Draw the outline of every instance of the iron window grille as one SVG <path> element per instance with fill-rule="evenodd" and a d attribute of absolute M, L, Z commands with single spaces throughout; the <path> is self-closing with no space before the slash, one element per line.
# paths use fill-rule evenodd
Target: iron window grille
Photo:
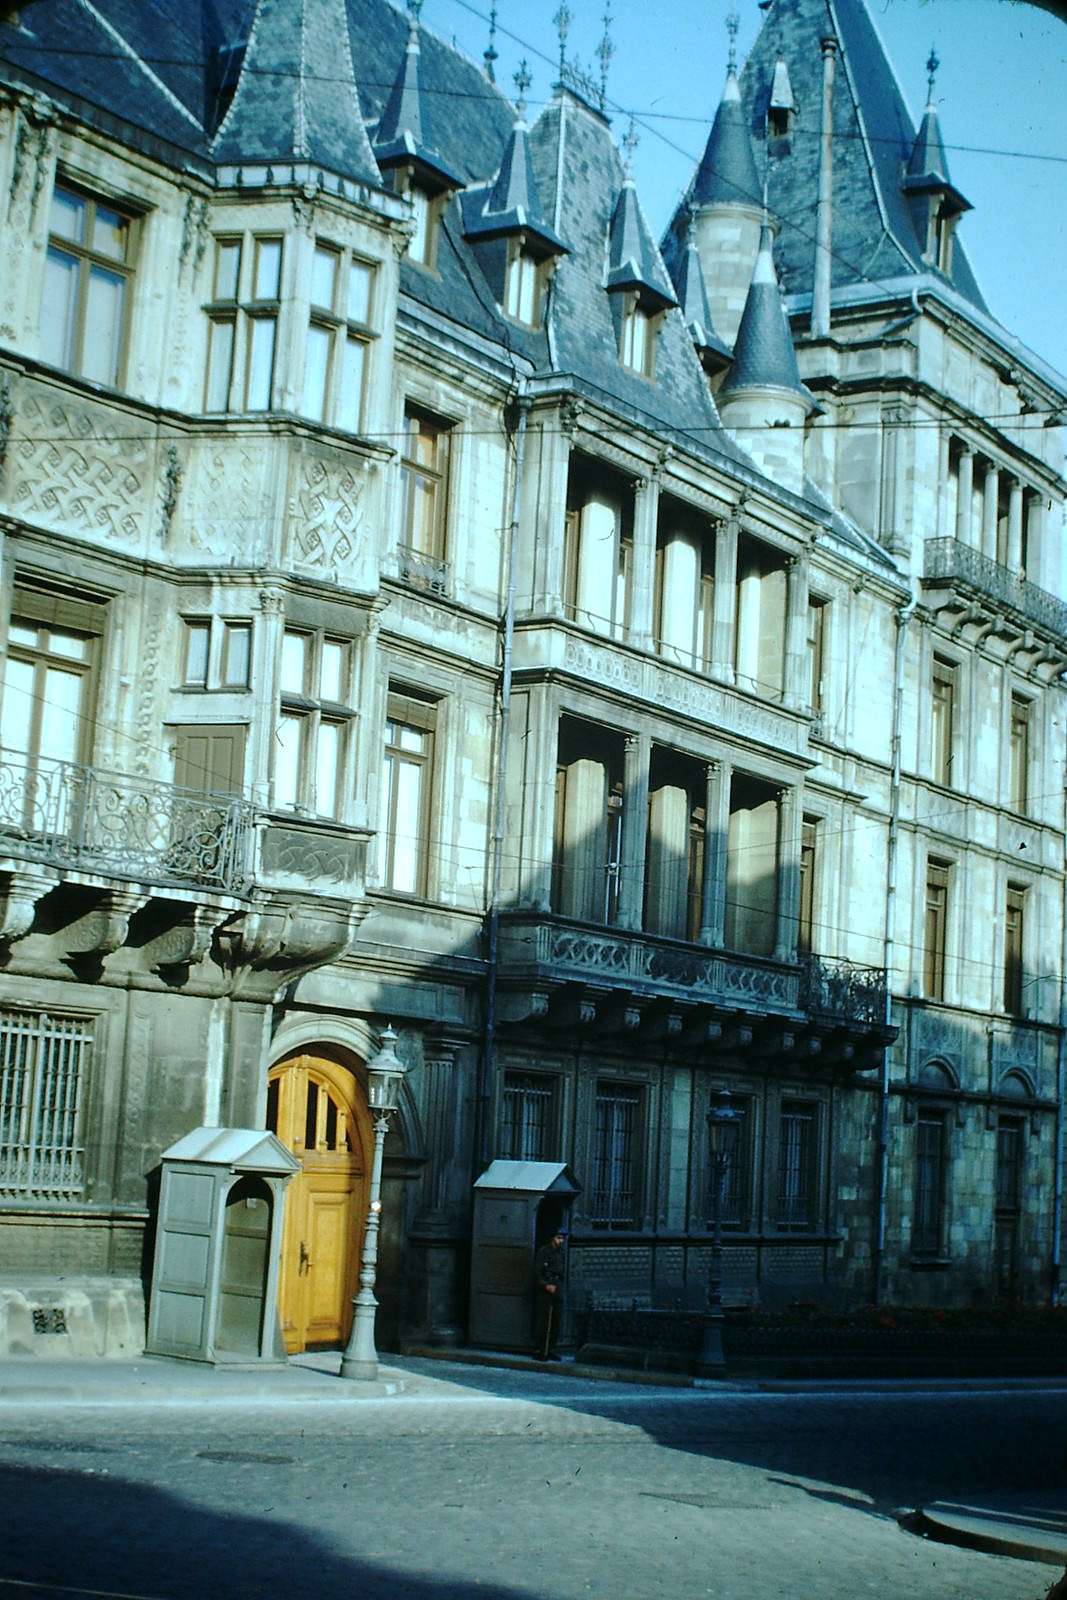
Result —
<path fill-rule="evenodd" d="M 595 1108 L 593 1157 L 592 1222 L 595 1227 L 618 1229 L 632 1228 L 638 1225 L 638 1203 L 635 1163 L 641 1096 L 640 1090 L 618 1085 L 598 1087 Z"/>
<path fill-rule="evenodd" d="M 63 1201 L 82 1199 L 84 1192 L 84 1150 L 82 1138 L 82 1103 L 92 1058 L 93 1026 L 90 1018 L 5 1010 L 0 1012 L 0 1195 L 11 1199 Z"/>

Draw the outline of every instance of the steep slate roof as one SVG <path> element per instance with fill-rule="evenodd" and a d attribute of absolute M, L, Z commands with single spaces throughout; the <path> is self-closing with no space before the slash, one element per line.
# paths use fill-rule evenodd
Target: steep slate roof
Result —
<path fill-rule="evenodd" d="M 344 0 L 258 0 L 234 99 L 211 145 L 213 157 L 221 163 L 296 161 L 313 165 L 380 187 L 381 177 L 363 124 L 344 14 Z"/>
<path fill-rule="evenodd" d="M 677 304 L 673 289 L 659 253 L 654 244 L 643 214 L 632 177 L 626 174 L 611 221 L 606 284 L 611 289 L 635 288 L 644 290 L 662 306 Z"/>
<path fill-rule="evenodd" d="M 760 246 L 734 348 L 732 365 L 719 391 L 722 398 L 737 391 L 755 388 L 792 391 L 810 405 L 811 397 L 800 380 L 792 338 L 773 265 L 773 237 L 771 228 L 765 223 L 761 230 Z"/>
<path fill-rule="evenodd" d="M 539 192 L 553 208 L 553 220 L 571 251 L 559 261 L 551 289 L 549 317 L 555 369 L 608 396 L 614 396 L 663 427 L 689 435 L 688 445 L 726 456 L 753 472 L 752 465 L 725 435 L 680 310 L 672 306 L 664 316 L 659 335 L 654 383 L 626 369 L 619 360 L 618 341 L 605 274 L 609 233 L 624 184 L 622 164 L 605 119 L 569 90 L 558 90 L 530 131 L 531 154 Z M 655 273 L 666 275 L 657 252 L 653 256 Z M 561 125 L 563 130 L 562 164 L 558 189 Z"/>
<path fill-rule="evenodd" d="M 772 0 L 740 79 L 741 96 L 760 167 L 769 171 L 769 200 L 774 211 L 794 222 L 783 229 L 776 252 L 783 286 L 791 295 L 811 293 L 814 264 L 814 218 L 817 187 L 822 89 L 821 38 L 829 32 L 838 42 L 834 97 L 832 288 L 869 282 L 875 293 L 879 280 L 912 273 L 930 276 L 935 270 L 921 258 L 924 246 L 902 185 L 902 175 L 917 139 L 898 84 L 863 0 Z M 765 114 L 778 56 L 786 60 L 798 106 L 790 154 L 768 160 L 763 135 Z M 962 296 L 981 311 L 987 309 L 958 235 L 949 280 Z"/>

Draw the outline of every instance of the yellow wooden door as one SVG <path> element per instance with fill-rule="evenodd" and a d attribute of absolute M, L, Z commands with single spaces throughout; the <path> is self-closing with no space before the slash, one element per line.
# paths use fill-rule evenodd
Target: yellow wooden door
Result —
<path fill-rule="evenodd" d="M 366 1104 L 351 1072 L 328 1059 L 302 1054 L 277 1065 L 269 1076 L 267 1125 L 302 1162 L 301 1171 L 295 1175 L 286 1192 L 279 1280 L 279 1310 L 287 1352 L 343 1345 L 350 1330 L 368 1200 L 369 1160 L 372 1137 Z"/>

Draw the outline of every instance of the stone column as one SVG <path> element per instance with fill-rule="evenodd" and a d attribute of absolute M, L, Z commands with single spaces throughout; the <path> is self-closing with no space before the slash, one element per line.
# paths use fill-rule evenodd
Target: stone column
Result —
<path fill-rule="evenodd" d="M 618 905 L 618 925 L 623 929 L 638 930 L 642 927 L 645 873 L 651 740 L 646 734 L 631 734 L 625 740 L 620 879 Z"/>
<path fill-rule="evenodd" d="M 534 529 L 532 569 L 526 577 L 521 546 L 516 553 L 516 583 L 519 609 L 529 603 L 536 614 L 561 616 L 563 608 L 565 529 L 568 485 L 572 444 L 572 430 L 563 425 L 555 413 L 532 422 L 528 429 L 526 463 L 522 493 L 523 502 L 521 514 L 523 529 Z M 537 438 L 537 450 L 531 449 L 532 435 Z"/>
<path fill-rule="evenodd" d="M 695 536 L 678 531 L 672 534 L 664 545 L 661 596 L 660 651 L 664 659 L 690 667 L 695 665 L 696 622 L 701 570 L 701 546 Z"/>
<path fill-rule="evenodd" d="M 637 648 L 651 650 L 653 641 L 653 605 L 656 539 L 660 486 L 660 474 L 654 471 L 649 477 L 634 480 L 633 558 L 629 640 Z"/>
<path fill-rule="evenodd" d="M 796 959 L 798 913 L 801 810 L 798 786 L 781 789 L 778 799 L 778 840 L 775 960 L 790 962 Z"/>
<path fill-rule="evenodd" d="M 735 635 L 737 596 L 737 551 L 739 524 L 735 516 L 728 519 L 716 528 L 712 634 L 712 675 L 722 682 L 734 683 Z"/>
<path fill-rule="evenodd" d="M 805 681 L 809 568 L 806 558 L 792 557 L 786 561 L 786 610 L 784 652 L 784 685 L 783 702 L 788 708 L 796 710 L 806 709 L 808 696 Z"/>
<path fill-rule="evenodd" d="M 1026 522 L 1026 539 L 1025 572 L 1030 581 L 1059 596 L 1060 571 L 1058 559 L 1050 562 L 1046 536 L 1046 503 L 1044 495 L 1032 493 L 1025 508 Z M 1053 556 L 1058 555 L 1053 541 Z"/>
<path fill-rule="evenodd" d="M 517 726 L 520 697 L 513 698 L 511 759 L 509 763 L 509 790 L 521 783 L 522 847 L 519 880 L 515 888 L 519 904 L 544 912 L 550 909 L 555 826 L 555 797 L 558 756 L 558 718 L 553 690 L 543 683 L 531 684 L 528 693 L 524 726 Z M 511 802 L 519 806 L 520 794 L 513 793 Z"/>
<path fill-rule="evenodd" d="M 590 759 L 581 759 L 570 764 L 566 771 L 566 794 L 563 822 L 560 910 L 562 914 L 593 922 L 602 922 L 604 913 L 604 869 L 606 845 L 606 772 L 601 762 Z"/>
<path fill-rule="evenodd" d="M 997 525 L 999 505 L 999 473 L 993 462 L 987 462 L 984 476 L 983 491 L 981 547 L 983 555 L 995 563 L 997 555 Z"/>
<path fill-rule="evenodd" d="M 647 854 L 648 901 L 646 923 L 649 931 L 675 938 L 686 938 L 690 812 L 689 796 L 683 787 L 664 785 L 651 795 L 648 811 L 649 819 Z"/>
<path fill-rule="evenodd" d="M 601 489 L 596 489 L 581 508 L 578 540 L 575 612 L 577 623 L 603 636 L 611 636 L 613 632 L 615 592 L 619 560 L 618 544 L 621 506 Z"/>
<path fill-rule="evenodd" d="M 706 826 L 704 880 L 702 887 L 700 943 L 720 949 L 724 943 L 727 847 L 728 843 L 731 767 L 726 761 L 710 761 L 706 768 Z"/>
<path fill-rule="evenodd" d="M 1013 576 L 1021 576 L 1023 571 L 1022 552 L 1023 492 L 1021 483 L 1016 479 L 1012 479 L 1010 487 L 1008 522 L 1007 565 Z"/>
<path fill-rule="evenodd" d="M 958 464 L 958 487 L 956 521 L 956 537 L 959 542 L 970 546 L 975 544 L 972 514 L 974 452 L 968 447 L 964 447 L 961 451 Z"/>

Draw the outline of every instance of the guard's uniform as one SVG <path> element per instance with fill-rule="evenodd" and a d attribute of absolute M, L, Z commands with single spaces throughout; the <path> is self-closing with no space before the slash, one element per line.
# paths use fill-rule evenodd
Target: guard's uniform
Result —
<path fill-rule="evenodd" d="M 565 1252 L 562 1244 L 557 1245 L 550 1239 L 538 1252 L 535 1261 L 535 1313 L 534 1356 L 539 1359 L 547 1359 L 555 1354 L 555 1347 L 558 1336 L 562 1309 L 562 1288 L 565 1270 Z"/>

